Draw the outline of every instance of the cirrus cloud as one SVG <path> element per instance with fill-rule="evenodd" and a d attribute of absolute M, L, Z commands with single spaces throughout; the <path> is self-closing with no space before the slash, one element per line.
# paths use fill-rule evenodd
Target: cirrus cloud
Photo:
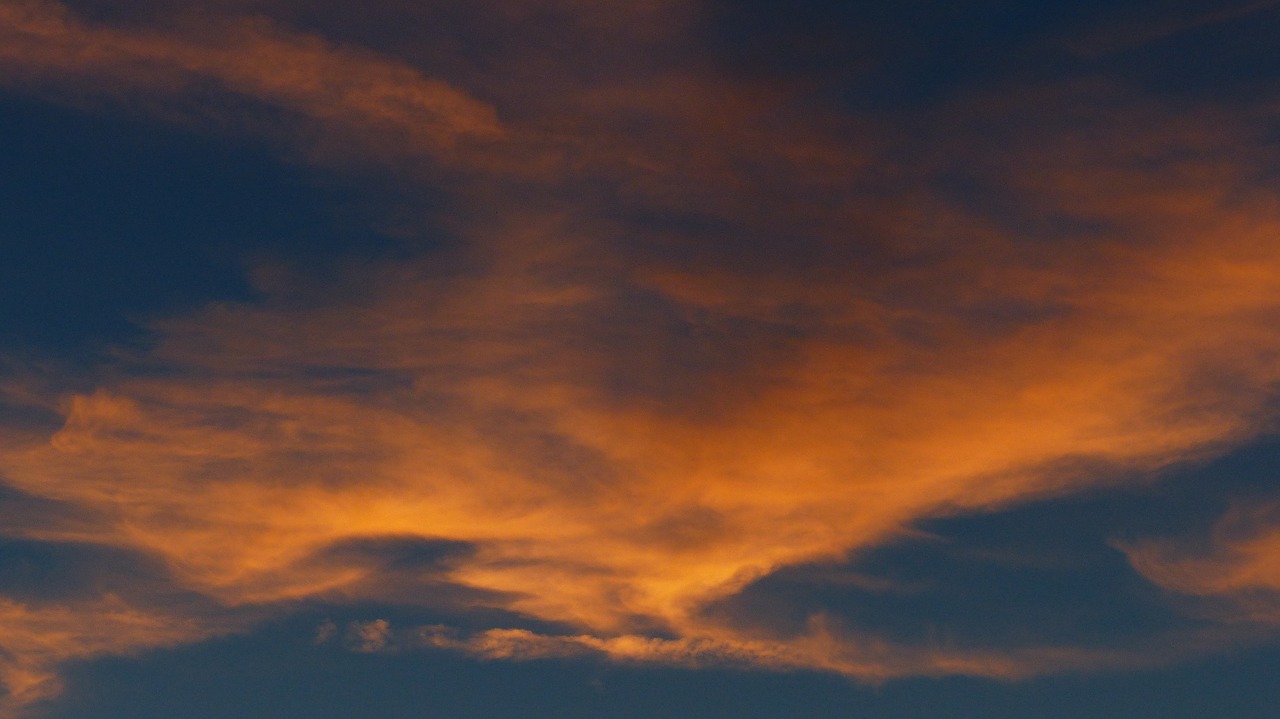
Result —
<path fill-rule="evenodd" d="M 102 90 L 174 105 L 199 99 L 200 82 L 292 113 L 357 142 L 356 151 L 441 160 L 460 181 L 449 212 L 421 219 L 422 232 L 447 227 L 462 249 L 383 260 L 357 259 L 325 282 L 267 266 L 256 275 L 261 297 L 149 322 L 153 346 L 121 354 L 95 390 L 39 399 L 64 418 L 52 437 L 31 433 L 0 447 L 0 471 L 8 487 L 68 510 L 5 531 L 31 541 L 93 543 L 154 557 L 173 586 L 224 610 L 285 611 L 297 600 L 400 603 L 497 610 L 568 629 L 555 635 L 494 625 L 469 636 L 427 628 L 414 641 L 491 659 L 597 654 L 620 660 L 819 669 L 874 681 L 920 673 L 1014 677 L 1073 668 L 1140 664 L 1142 654 L 1063 647 L 904 647 L 814 621 L 806 634 L 780 638 L 712 618 L 700 610 L 781 567 L 848 556 L 900 537 L 924 518 L 983 511 L 1083 490 L 1220 452 L 1267 429 L 1277 380 L 1280 204 L 1257 180 L 1273 162 L 1256 117 L 1226 120 L 1209 110 L 1175 115 L 1151 102 L 1118 103 L 1107 88 L 1050 86 L 1027 102 L 968 96 L 923 119 L 927 133 L 786 107 L 788 93 L 708 71 L 662 70 L 623 82 L 555 85 L 555 101 L 509 116 L 404 62 L 240 17 L 199 35 L 88 24 L 53 4 L 3 3 L 0 59 L 19 85 L 81 96 Z M 50 696 L 60 662 L 192 641 L 243 627 L 156 594 L 66 607 L 53 602 L 4 605 L 2 676 L 14 706 Z M 369 547 L 394 539 L 467 548 L 400 572 Z M 346 639 L 360 652 L 393 648 L 397 635 L 381 620 L 353 627 Z M 1154 555 L 1135 553 L 1138 570 L 1173 588 L 1186 590 Z M 1260 574 L 1233 564 L 1206 590 Z M 1270 556 L 1262 534 L 1237 547 L 1235 556 Z M 1005 122 L 1011 142 L 991 148 L 981 136 Z M 1018 214 L 990 210 L 1004 195 L 1017 198 Z M 4 396 L 42 395 L 22 382 Z M 425 170 L 410 181 L 440 183 Z"/>

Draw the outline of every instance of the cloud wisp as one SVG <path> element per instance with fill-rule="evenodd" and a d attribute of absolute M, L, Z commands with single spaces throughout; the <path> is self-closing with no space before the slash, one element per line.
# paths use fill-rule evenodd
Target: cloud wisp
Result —
<path fill-rule="evenodd" d="M 1147 541 L 1126 545 L 1124 549 L 1135 569 L 1153 582 L 1173 592 L 1204 598 L 1214 603 L 1207 610 L 1229 622 L 1254 623 L 1273 626 L 1280 623 L 1280 524 L 1277 520 L 1277 507 L 1272 501 L 1250 506 L 1237 505 L 1218 521 L 1207 540 L 1190 537 Z"/>

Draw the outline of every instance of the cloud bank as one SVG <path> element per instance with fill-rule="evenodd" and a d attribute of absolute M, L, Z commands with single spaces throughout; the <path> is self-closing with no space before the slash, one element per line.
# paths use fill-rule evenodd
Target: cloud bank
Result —
<path fill-rule="evenodd" d="M 305 156 L 330 171 L 382 163 L 401 181 L 446 192 L 449 206 L 416 219 L 413 231 L 450 237 L 448 245 L 389 260 L 353 257 L 338 276 L 317 280 L 287 266 L 262 266 L 255 277 L 260 297 L 151 321 L 152 346 L 120 354 L 94 390 L 54 397 L 18 377 L 4 395 L 57 407 L 63 425 L 51 436 L 18 432 L 0 448 L 0 474 L 8 488 L 52 507 L 45 516 L 3 530 L 13 539 L 127 549 L 160 562 L 170 588 L 200 597 L 219 612 L 173 604 L 171 593 L 0 602 L 0 669 L 9 713 L 56 693 L 59 663 L 188 642 L 251 625 L 228 615 L 282 612 L 300 599 L 493 609 L 565 628 L 556 636 L 495 625 L 471 635 L 427 628 L 402 641 L 497 659 L 598 654 L 623 661 L 819 669 L 877 682 L 894 676 L 960 674 L 1014 678 L 1047 671 L 1140 664 L 1143 651 L 1025 646 L 1004 651 L 895 645 L 814 619 L 805 634 L 781 637 L 715 620 L 700 610 L 780 567 L 847 557 L 905 535 L 922 518 L 986 511 L 1139 478 L 1240 445 L 1270 428 L 1279 373 L 1279 199 L 1259 179 L 1275 168 L 1262 107 L 1224 113 L 1210 105 L 1177 112 L 1106 82 L 1043 84 L 1019 98 L 976 92 L 917 115 L 910 127 L 805 105 L 803 92 L 737 76 L 708 59 L 669 66 L 639 53 L 657 43 L 678 46 L 692 14 L 678 3 L 648 7 L 651 33 L 571 3 L 539 3 L 553 17 L 573 17 L 637 53 L 640 69 L 618 80 L 555 66 L 541 98 L 498 78 L 474 93 L 389 55 L 342 45 L 259 18 L 229 17 L 204 29 L 94 24 L 53 3 L 0 4 L 0 60 L 11 88 L 57 101 L 109 101 L 207 130 L 243 121 L 226 97 L 258 102 L 304 133 Z M 1137 570 L 1174 591 L 1212 594 L 1275 586 L 1272 531 L 1219 540 L 1208 559 L 1173 559 L 1145 544 L 1131 552 Z M 399 572 L 352 545 L 404 537 L 466 548 Z M 369 623 L 348 633 L 357 651 L 384 651 L 397 638 L 388 625 Z"/>

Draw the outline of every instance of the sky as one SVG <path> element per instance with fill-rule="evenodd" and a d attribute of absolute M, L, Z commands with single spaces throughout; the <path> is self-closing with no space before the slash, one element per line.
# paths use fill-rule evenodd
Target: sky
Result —
<path fill-rule="evenodd" d="M 0 719 L 618 719 L 633 718 L 1270 719 L 1280 703 L 1280 139 L 1280 3 L 1272 0 L 912 0 L 859 2 L 730 0 L 0 0 Z"/>

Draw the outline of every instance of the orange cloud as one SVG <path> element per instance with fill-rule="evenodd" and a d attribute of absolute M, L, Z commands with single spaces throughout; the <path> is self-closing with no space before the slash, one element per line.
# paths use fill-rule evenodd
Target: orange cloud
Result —
<path fill-rule="evenodd" d="M 981 342 L 943 316 L 932 347 L 892 337 L 840 339 L 835 326 L 763 366 L 724 370 L 729 378 L 761 378 L 752 397 L 711 383 L 691 411 L 669 401 L 631 403 L 608 387 L 607 372 L 632 345 L 609 346 L 584 317 L 617 310 L 606 288 L 539 277 L 525 266 L 495 269 L 481 279 L 435 281 L 374 267 L 379 288 L 360 302 L 313 307 L 223 306 L 165 326 L 165 340 L 150 359 L 168 368 L 165 377 L 126 379 L 70 401 L 65 425 L 48 444 L 5 454 L 4 474 L 21 490 L 113 518 L 92 530 L 31 532 L 33 537 L 118 543 L 165 559 L 182 585 L 233 606 L 366 591 L 364 568 L 309 562 L 314 554 L 350 537 L 417 536 L 469 543 L 476 550 L 447 567 L 447 581 L 490 593 L 498 607 L 581 628 L 610 656 L 615 639 L 656 623 L 686 641 L 754 642 L 731 629 L 707 624 L 696 609 L 783 565 L 839 556 L 889 539 L 923 516 L 986 509 L 1092 485 L 1098 480 L 1061 464 L 1082 457 L 1121 468 L 1151 470 L 1249 437 L 1265 398 L 1255 390 L 1275 380 L 1270 294 L 1280 263 L 1255 241 L 1278 227 L 1271 219 L 1226 216 L 1222 232 L 1181 240 L 1126 268 L 1114 284 L 1087 288 L 1068 314 Z M 810 646 L 792 663 L 873 678 L 918 672 L 1007 673 L 954 655 L 879 664 L 868 658 L 842 658 L 833 641 Z M 387 383 L 345 386 L 340 372 L 353 368 Z"/>
<path fill-rule="evenodd" d="M 29 705 L 55 697 L 63 688 L 55 669 L 64 661 L 87 659 L 105 654 L 115 655 L 197 641 L 212 634 L 208 627 L 194 619 L 135 609 L 114 596 L 98 600 L 61 605 L 55 604 L 31 606 L 0 598 L 0 646 L 4 651 L 0 656 L 0 680 L 6 692 L 0 696 L 0 717 L 17 717 Z"/>
<path fill-rule="evenodd" d="M 1208 633 L 1187 633 L 1151 645 L 1124 650 L 1039 646 L 984 650 L 949 647 L 910 647 L 842 632 L 823 616 L 816 616 L 807 635 L 785 641 L 712 636 L 665 638 L 640 635 L 547 635 L 521 629 L 489 629 L 468 636 L 441 624 L 398 629 L 385 619 L 351 623 L 347 629 L 347 645 L 360 652 L 399 652 L 426 649 L 455 651 L 486 660 L 524 661 L 593 656 L 624 664 L 657 664 L 696 668 L 768 669 L 778 671 L 816 670 L 856 677 L 863 681 L 878 683 L 902 676 L 966 676 L 1016 680 L 1048 672 L 1091 671 L 1151 666 L 1158 655 L 1164 662 L 1222 648 L 1224 638 Z"/>
<path fill-rule="evenodd" d="M 1164 541 L 1146 541 L 1124 547 L 1133 567 L 1151 581 L 1174 592 L 1222 600 L 1230 607 L 1233 619 L 1274 624 L 1280 623 L 1280 523 L 1277 508 L 1272 502 L 1248 506 L 1237 506 L 1220 519 L 1207 543 Z"/>
<path fill-rule="evenodd" d="M 0 446 L 0 473 L 18 491 L 75 508 L 88 518 L 9 530 L 32 540 L 98 542 L 159 558 L 177 586 L 225 607 L 257 607 L 299 599 L 415 601 L 413 577 L 382 577 L 370 562 L 325 560 L 344 543 L 404 536 L 472 547 L 434 568 L 440 582 L 471 591 L 464 600 L 571 628 L 563 637 L 492 627 L 468 638 L 427 630 L 419 642 L 498 659 L 593 652 L 624 661 L 719 662 L 832 671 L 875 681 L 909 674 L 1006 676 L 1139 661 L 1080 649 L 905 647 L 833 630 L 818 619 L 803 637 L 766 637 L 709 619 L 698 610 L 782 566 L 847 556 L 895 538 L 926 517 L 981 511 L 1096 486 L 1106 480 L 1081 464 L 1128 474 L 1205 456 L 1252 438 L 1268 420 L 1266 389 L 1279 380 L 1276 288 L 1280 283 L 1280 215 L 1273 195 L 1247 187 L 1249 164 L 1231 149 L 1238 128 L 1131 106 L 1063 128 L 1030 114 L 1019 143 L 976 159 L 962 137 L 922 147 L 921 168 L 880 158 L 877 142 L 909 142 L 884 126 L 853 142 L 843 134 L 856 124 L 769 107 L 786 93 L 688 72 L 638 78 L 617 86 L 558 88 L 561 111 L 501 122 L 486 103 L 397 61 L 253 22 L 232 22 L 203 38 L 89 26 L 50 4 L 0 5 L 0 63 L 22 81 L 84 91 L 88 81 L 140 96 L 178 97 L 202 80 L 406 153 L 447 157 L 468 181 L 454 190 L 465 209 L 444 220 L 466 245 L 464 267 L 443 271 L 436 256 L 354 266 L 319 293 L 262 272 L 263 302 L 214 304 L 188 316 L 153 322 L 155 347 L 121 358 L 121 370 L 94 390 L 64 398 L 62 427 L 50 438 Z M 45 647 L 26 632 L 0 634 L 12 702 L 48 697 L 59 661 L 198 639 L 215 630 L 196 615 L 172 625 L 159 608 L 13 608 L 61 643 Z M 1034 237 L 930 191 L 939 156 L 994 167 L 995 181 L 1045 220 Z M 962 123 L 994 122 L 1010 109 L 979 101 L 947 109 Z M 386 624 L 368 624 L 351 634 L 358 649 L 383 650 L 395 638 Z"/>
<path fill-rule="evenodd" d="M 47 94 L 60 87 L 73 97 L 198 92 L 202 84 L 214 83 L 229 92 L 249 96 L 335 129 L 355 129 L 367 137 L 375 132 L 390 143 L 410 141 L 444 153 L 460 141 L 483 141 L 500 137 L 503 131 L 492 108 L 443 82 L 425 77 L 409 66 L 356 49 L 332 47 L 318 37 L 286 32 L 261 19 L 232 21 L 201 36 L 181 37 L 87 25 L 58 4 L 36 0 L 0 3 L 0 61 L 9 85 Z"/>

